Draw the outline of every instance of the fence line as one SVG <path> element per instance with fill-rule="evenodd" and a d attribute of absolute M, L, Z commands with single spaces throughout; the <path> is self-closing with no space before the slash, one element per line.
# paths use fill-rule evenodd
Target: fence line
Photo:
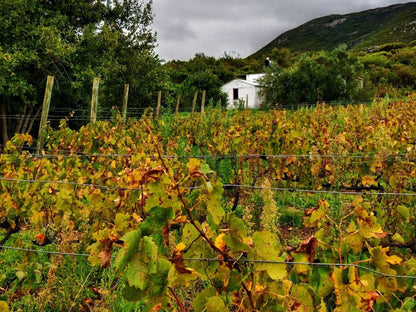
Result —
<path fill-rule="evenodd" d="M 416 196 L 416 193 L 406 193 L 384 192 L 364 192 L 342 191 L 316 190 L 307 189 L 287 188 L 265 187 L 259 186 L 245 185 L 227 184 L 223 184 L 223 188 L 240 188 L 260 190 L 267 190 L 283 192 L 307 193 L 322 194 L 346 195 L 351 195 L 374 196 L 409 196 L 411 197 Z"/>
<path fill-rule="evenodd" d="M 342 191 L 319 190 L 307 189 L 287 188 L 267 187 L 247 185 L 223 184 L 223 189 L 232 188 L 242 188 L 254 190 L 267 190 L 283 192 L 300 193 L 323 194 L 345 195 L 366 196 L 406 196 L 411 197 L 416 196 L 416 193 L 406 193 L 384 192 L 364 192 Z M 103 189 L 114 190 L 145 191 L 148 189 L 138 188 L 131 188 L 111 186 L 98 185 L 94 184 L 60 181 L 36 180 L 17 179 L 11 178 L 0 177 L 0 181 L 4 181 L 26 183 L 54 184 L 70 185 L 75 186 L 82 186 L 98 188 Z M 195 187 L 182 187 L 186 190 L 191 190 L 204 189 L 204 186 L 197 186 Z"/>
<path fill-rule="evenodd" d="M 312 158 L 318 158 L 351 159 L 372 159 L 377 158 L 378 161 L 385 162 L 392 160 L 387 158 L 415 156 L 415 159 L 409 159 L 416 162 L 416 153 L 374 154 L 370 155 L 363 153 L 335 154 L 282 154 L 278 155 L 268 154 L 225 154 L 203 155 L 172 155 L 166 154 L 162 155 L 163 158 L 180 159 L 184 158 L 197 159 L 207 159 L 222 158 L 226 159 L 239 158 L 259 158 L 263 159 L 268 158 L 276 159 L 305 158 L 303 159 Z M 159 158 L 153 154 L 143 153 L 145 154 L 102 154 L 96 153 L 90 154 L 78 152 L 74 153 L 74 151 L 62 149 L 55 149 L 54 152 L 64 152 L 69 153 L 69 155 L 61 154 L 46 154 L 32 157 L 41 158 L 76 157 L 120 157 L 126 158 L 131 157 L 135 157 L 144 155 L 150 157 Z M 27 150 L 34 149 L 33 147 L 28 147 Z M 5 145 L 0 145 L 0 146 L 5 147 Z"/>
<path fill-rule="evenodd" d="M 328 267 L 352 267 L 358 269 L 367 271 L 384 277 L 405 279 L 412 280 L 416 280 L 416 276 L 409 276 L 389 274 L 377 271 L 368 267 L 351 263 L 347 263 L 343 264 L 339 263 L 325 263 L 286 261 L 260 260 L 250 259 L 238 259 L 228 260 L 213 258 L 183 258 L 184 261 L 211 262 L 225 262 L 242 263 L 265 264 L 288 265 L 303 265 L 321 267 L 323 266 Z M 62 252 L 52 251 L 48 251 L 40 249 L 34 249 L 13 247 L 7 246 L 0 246 L 0 249 L 28 252 L 41 253 L 46 254 L 59 255 L 81 257 L 89 257 L 89 254 L 77 253 Z M 112 256 L 113 260 L 116 256 Z"/>

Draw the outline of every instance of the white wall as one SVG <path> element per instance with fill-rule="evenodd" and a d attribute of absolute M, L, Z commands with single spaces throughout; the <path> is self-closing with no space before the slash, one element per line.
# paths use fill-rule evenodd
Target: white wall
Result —
<path fill-rule="evenodd" d="M 259 108 L 261 101 L 261 99 L 258 93 L 260 89 L 259 87 L 253 84 L 243 80 L 237 79 L 224 85 L 221 90 L 227 94 L 228 99 L 228 103 L 227 108 L 229 109 L 234 108 L 238 108 L 238 100 L 233 100 L 234 89 L 238 89 L 238 97 L 243 103 L 245 109 L 246 105 L 246 101 L 248 96 L 248 108 Z"/>

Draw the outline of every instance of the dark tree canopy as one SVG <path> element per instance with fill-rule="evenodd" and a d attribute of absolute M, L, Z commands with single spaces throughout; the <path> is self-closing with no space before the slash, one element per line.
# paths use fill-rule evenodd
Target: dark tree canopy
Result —
<path fill-rule="evenodd" d="M 119 106 L 122 100 L 123 87 L 126 82 L 130 85 L 129 107 L 147 107 L 149 102 L 153 100 L 162 80 L 160 73 L 160 63 L 154 49 L 156 42 L 155 34 L 149 29 L 153 19 L 150 1 L 125 0 L 121 1 L 115 0 L 98 1 L 94 0 L 2 0 L 0 4 L 0 87 L 0 120 L 3 144 L 15 133 L 30 131 L 40 112 L 47 74 L 55 76 L 55 82 L 51 106 L 69 111 L 82 108 L 87 111 L 91 96 L 92 81 L 95 76 L 100 78 L 99 107 L 108 111 L 112 106 Z"/>

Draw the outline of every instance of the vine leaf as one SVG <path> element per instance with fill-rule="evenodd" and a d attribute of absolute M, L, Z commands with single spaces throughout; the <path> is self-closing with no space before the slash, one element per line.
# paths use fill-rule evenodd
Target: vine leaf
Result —
<path fill-rule="evenodd" d="M 371 176 L 367 176 L 369 175 L 362 177 L 362 182 L 363 186 L 368 187 L 372 186 L 376 186 L 378 185 L 374 178 Z"/>
<path fill-rule="evenodd" d="M 227 310 L 224 303 L 219 296 L 215 296 L 213 297 L 208 298 L 205 306 L 206 312 L 228 312 L 228 308 Z"/>
<path fill-rule="evenodd" d="M 382 238 L 387 237 L 388 233 L 383 231 L 381 224 L 379 224 L 377 219 L 374 215 L 369 213 L 368 209 L 370 205 L 366 202 L 363 202 L 363 198 L 357 198 L 353 203 L 354 207 L 354 211 L 357 217 L 357 222 L 360 228 L 360 233 L 363 238 Z"/>
<path fill-rule="evenodd" d="M 225 241 L 224 240 L 225 235 L 224 233 L 220 233 L 215 240 L 214 244 L 219 250 L 223 252 L 226 248 L 227 246 Z"/>
<path fill-rule="evenodd" d="M 174 250 L 172 258 L 169 260 L 174 264 L 176 271 L 180 274 L 192 274 L 194 271 L 185 267 L 185 263 L 183 257 L 183 252 L 186 248 L 186 245 L 183 243 L 179 243 Z"/>
<path fill-rule="evenodd" d="M 112 245 L 113 247 L 113 242 L 110 238 L 106 238 L 106 239 L 100 241 L 101 245 L 102 243 L 102 248 L 100 252 L 99 252 L 97 256 L 100 260 L 101 258 L 101 268 L 106 268 L 110 267 L 113 250 Z"/>
<path fill-rule="evenodd" d="M 310 214 L 310 218 L 305 220 L 307 222 L 305 222 L 307 226 L 315 227 L 317 226 L 319 221 L 325 216 L 329 208 L 329 203 L 325 200 L 319 200 L 318 203 L 318 207 L 313 209 L 309 210 L 306 211 L 307 214 Z"/>
<path fill-rule="evenodd" d="M 348 271 L 344 271 L 347 269 L 335 268 L 333 272 L 329 273 L 333 283 L 337 300 L 336 302 L 337 308 L 333 311 L 339 312 L 346 311 L 371 311 L 371 309 L 369 310 L 368 309 L 370 302 L 371 295 L 365 293 L 365 289 L 362 287 L 361 283 L 357 284 L 355 275 L 354 268 L 349 268 Z M 347 273 L 345 277 L 344 278 L 344 273 Z"/>
<path fill-rule="evenodd" d="M 124 242 L 123 247 L 123 248 L 118 251 L 115 261 L 115 264 L 117 272 L 124 270 L 124 269 L 132 257 L 138 249 L 139 247 L 141 236 L 141 231 L 140 229 L 138 230 L 134 230 L 128 233 L 120 239 Z"/>
<path fill-rule="evenodd" d="M 222 203 L 221 201 L 223 189 L 221 183 L 218 182 L 213 184 L 213 190 L 206 195 L 206 203 L 207 209 L 211 217 L 214 224 L 219 225 L 224 217 L 225 216 L 225 212 L 223 208 L 222 207 Z"/>
<path fill-rule="evenodd" d="M 318 240 L 313 236 L 312 236 L 307 239 L 303 241 L 297 251 L 298 252 L 306 253 L 307 254 L 309 258 L 309 262 L 313 262 L 315 257 L 315 252 L 318 244 Z"/>
<path fill-rule="evenodd" d="M 253 247 L 254 259 L 259 260 L 266 260 L 283 262 L 283 259 L 279 256 L 281 252 L 282 248 L 278 243 L 279 241 L 277 235 L 270 232 L 265 231 L 261 232 L 255 232 L 253 235 Z M 258 265 L 258 270 L 265 270 L 272 279 L 278 281 L 284 279 L 288 274 L 284 263 L 279 264 L 271 263 L 262 263 Z"/>
<path fill-rule="evenodd" d="M 149 182 L 149 180 L 152 181 L 156 181 L 158 180 L 160 176 L 164 171 L 163 167 L 160 165 L 156 167 L 148 170 L 148 171 L 145 172 L 140 181 L 140 184 L 143 184 Z"/>
<path fill-rule="evenodd" d="M 390 256 L 386 254 L 391 250 L 388 246 L 384 248 L 380 246 L 378 246 L 371 249 L 370 248 L 371 259 L 372 263 L 373 263 L 379 268 L 381 272 L 389 274 L 395 274 L 396 271 L 390 269 L 390 265 L 394 265 L 401 264 L 403 260 L 399 257 L 395 255 Z"/>

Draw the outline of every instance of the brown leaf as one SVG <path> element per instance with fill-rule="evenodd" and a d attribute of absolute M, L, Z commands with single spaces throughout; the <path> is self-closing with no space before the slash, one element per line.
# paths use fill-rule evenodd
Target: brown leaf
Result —
<path fill-rule="evenodd" d="M 309 216 L 312 215 L 313 212 L 317 210 L 317 207 L 311 207 L 313 208 L 306 209 L 304 213 L 305 213 L 305 216 Z"/>
<path fill-rule="evenodd" d="M 142 177 L 140 181 L 140 184 L 144 184 L 146 182 L 150 179 L 155 180 L 157 180 L 163 172 L 164 171 L 163 167 L 159 165 L 156 168 L 150 169 L 147 171 L 145 173 Z"/>
<path fill-rule="evenodd" d="M 101 267 L 103 268 L 107 268 L 109 267 L 111 262 L 111 258 L 113 250 L 112 248 L 113 242 L 110 238 L 107 238 L 100 241 L 104 246 L 102 250 L 98 253 L 97 257 L 101 259 Z"/>
<path fill-rule="evenodd" d="M 170 262 L 174 264 L 176 269 L 179 274 L 192 274 L 192 271 L 188 269 L 185 267 L 185 263 L 183 257 L 183 250 L 185 249 L 185 245 L 183 243 L 179 243 L 181 244 L 178 244 L 173 253 L 173 255 L 171 259 L 170 258 Z"/>
<path fill-rule="evenodd" d="M 209 180 L 207 176 L 202 172 L 200 170 L 198 167 L 199 166 L 195 166 L 194 168 L 189 171 L 189 175 L 193 178 L 201 178 L 201 177 L 205 179 L 208 183 Z"/>
<path fill-rule="evenodd" d="M 318 242 L 317 240 L 313 235 L 306 240 L 303 241 L 297 251 L 305 253 L 309 255 L 309 262 L 313 262 L 314 260 L 316 248 L 318 244 Z"/>

